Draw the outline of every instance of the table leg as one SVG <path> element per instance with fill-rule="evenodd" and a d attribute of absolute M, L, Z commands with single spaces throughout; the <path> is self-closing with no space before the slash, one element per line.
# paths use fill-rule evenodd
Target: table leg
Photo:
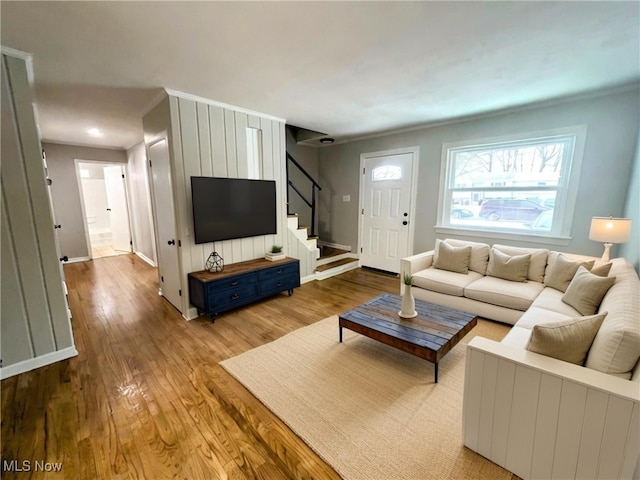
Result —
<path fill-rule="evenodd" d="M 342 343 L 342 330 L 343 328 L 340 324 L 339 329 L 339 342 Z"/>
<path fill-rule="evenodd" d="M 435 362 L 434 367 L 435 384 L 436 383 L 438 383 L 438 362 Z"/>

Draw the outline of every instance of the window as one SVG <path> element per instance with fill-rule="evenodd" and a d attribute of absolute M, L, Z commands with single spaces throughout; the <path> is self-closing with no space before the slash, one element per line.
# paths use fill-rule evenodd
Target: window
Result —
<path fill-rule="evenodd" d="M 577 182 L 586 132 L 586 127 L 572 127 L 566 129 L 522 135 L 515 137 L 492 139 L 444 145 L 438 221 L 438 227 L 444 229 L 467 230 L 466 234 L 490 236 L 496 233 L 505 238 L 516 236 L 568 238 L 577 189 Z"/>
<path fill-rule="evenodd" d="M 399 180 L 402 178 L 402 169 L 400 166 L 392 165 L 383 165 L 372 169 L 372 176 L 371 181 L 374 182 L 382 181 Z"/>
<path fill-rule="evenodd" d="M 255 128 L 247 127 L 246 130 L 247 152 L 248 179 L 261 179 L 261 130 Z"/>

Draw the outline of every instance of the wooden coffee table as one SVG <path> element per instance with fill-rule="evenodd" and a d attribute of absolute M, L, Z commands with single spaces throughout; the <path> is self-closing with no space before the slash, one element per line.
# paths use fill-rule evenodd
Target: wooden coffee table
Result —
<path fill-rule="evenodd" d="M 418 314 L 415 318 L 407 319 L 399 317 L 398 313 L 401 308 L 402 297 L 391 294 L 383 294 L 339 316 L 339 341 L 342 342 L 342 329 L 346 328 L 434 363 L 435 384 L 438 382 L 438 363 L 477 323 L 477 317 L 473 314 L 424 301 L 416 300 L 416 310 Z"/>

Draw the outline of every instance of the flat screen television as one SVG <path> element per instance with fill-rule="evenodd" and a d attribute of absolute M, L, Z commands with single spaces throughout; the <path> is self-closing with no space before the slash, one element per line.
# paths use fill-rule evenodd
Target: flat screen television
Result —
<path fill-rule="evenodd" d="M 195 244 L 225 240 L 250 237 L 277 233 L 276 194 L 276 188 L 275 181 L 246 179 L 211 177 L 201 177 L 191 176 L 191 183 Z"/>

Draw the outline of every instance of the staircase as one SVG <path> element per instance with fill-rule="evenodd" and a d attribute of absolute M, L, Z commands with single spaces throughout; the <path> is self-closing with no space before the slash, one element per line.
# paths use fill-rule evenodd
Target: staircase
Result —
<path fill-rule="evenodd" d="M 299 259 L 301 272 L 301 283 L 317 280 L 323 280 L 359 267 L 357 256 L 346 250 L 325 245 L 318 247 L 318 237 L 309 236 L 309 227 L 299 227 L 297 214 L 288 215 L 287 223 L 289 231 L 288 235 L 289 255 Z"/>
<path fill-rule="evenodd" d="M 315 276 L 317 280 L 322 280 L 359 267 L 359 262 L 357 256 L 346 250 L 325 245 L 320 247 L 320 257 L 317 262 Z"/>
<path fill-rule="evenodd" d="M 295 159 L 287 151 L 286 158 L 288 227 L 289 231 L 288 235 L 289 255 L 300 259 L 301 277 L 302 283 L 314 280 L 322 280 L 358 267 L 358 258 L 348 250 L 341 249 L 334 245 L 323 245 L 316 235 L 316 215 L 317 197 L 321 187 Z M 289 196 L 292 192 L 298 196 L 310 210 L 311 227 L 300 226 L 298 215 L 289 211 Z M 308 195 L 290 179 L 290 168 L 297 168 L 308 181 L 310 186 L 310 191 Z"/>

